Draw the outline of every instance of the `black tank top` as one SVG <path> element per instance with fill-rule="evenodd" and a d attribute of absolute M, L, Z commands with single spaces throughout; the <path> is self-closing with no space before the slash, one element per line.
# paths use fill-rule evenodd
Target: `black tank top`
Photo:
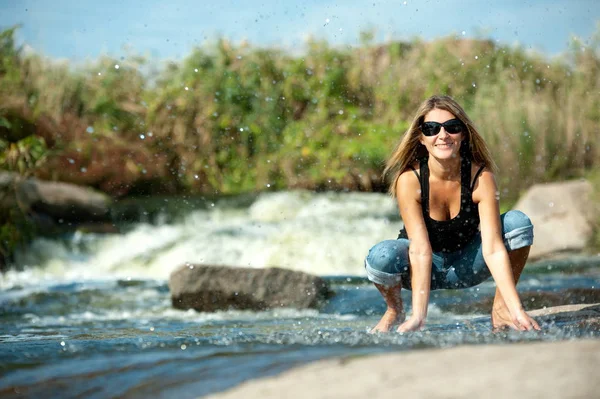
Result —
<path fill-rule="evenodd" d="M 442 252 L 447 253 L 456 251 L 461 249 L 467 245 L 478 231 L 480 220 L 478 210 L 478 205 L 473 202 L 472 197 L 473 187 L 478 176 L 484 168 L 483 166 L 478 170 L 473 181 L 473 185 L 470 184 L 471 180 L 471 160 L 467 157 L 463 157 L 461 163 L 461 205 L 460 210 L 457 216 L 447 221 L 439 221 L 432 219 L 429 215 L 429 172 L 427 159 L 422 159 L 420 163 L 420 175 L 413 169 L 419 179 L 421 188 L 421 200 L 423 216 L 428 233 L 430 242 L 433 252 Z M 400 232 L 398 238 L 408 238 L 405 227 Z"/>

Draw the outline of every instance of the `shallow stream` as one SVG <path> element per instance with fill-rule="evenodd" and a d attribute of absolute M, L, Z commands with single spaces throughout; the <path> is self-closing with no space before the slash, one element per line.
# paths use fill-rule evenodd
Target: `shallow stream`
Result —
<path fill-rule="evenodd" d="M 599 336 L 598 330 L 577 320 L 554 322 L 542 320 L 543 333 L 491 332 L 488 312 L 495 287 L 490 281 L 464 291 L 433 291 L 426 330 L 411 334 L 371 335 L 367 333 L 384 311 L 384 303 L 375 288 L 365 280 L 362 261 L 370 246 L 380 240 L 395 237 L 401 224 L 392 201 L 383 194 L 317 194 L 302 192 L 286 192 L 259 196 L 251 200 L 185 201 L 169 205 L 178 211 L 156 212 L 141 207 L 134 223 L 120 222 L 120 234 L 77 233 L 50 240 L 41 238 L 19 254 L 14 268 L 0 277 L 0 397 L 88 398 L 197 397 L 227 389 L 245 380 L 277 373 L 297 365 L 332 356 L 356 356 L 375 353 L 472 344 L 507 343 L 519 341 L 550 341 Z M 321 275 L 328 278 L 336 295 L 318 310 L 281 309 L 261 312 L 237 311 L 202 313 L 172 309 L 167 284 L 169 273 L 184 262 L 257 267 L 280 266 Z M 529 265 L 518 286 L 526 307 L 532 309 L 561 304 L 600 302 L 600 256 L 550 261 Z M 403 296 L 410 310 L 410 292 Z"/>

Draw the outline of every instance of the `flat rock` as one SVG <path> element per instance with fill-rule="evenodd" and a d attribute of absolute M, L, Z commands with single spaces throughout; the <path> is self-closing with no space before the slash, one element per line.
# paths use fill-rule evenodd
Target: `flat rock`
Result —
<path fill-rule="evenodd" d="M 597 369 L 600 362 L 600 340 L 573 341 L 477 346 L 465 346 L 447 349 L 435 349 L 377 355 L 359 358 L 324 360 L 269 378 L 247 382 L 225 393 L 209 396 L 215 398 L 300 398 L 428 398 L 510 398 L 525 397 L 548 398 L 596 398 L 600 388 L 600 381 L 597 377 Z"/>
<path fill-rule="evenodd" d="M 451 348 L 417 350 L 359 357 L 338 358 L 320 361 L 296 368 L 272 377 L 248 381 L 232 389 L 209 397 L 222 399 L 235 398 L 309 398 L 313 399 L 328 398 L 454 398 L 473 397 L 500 398 L 523 397 L 550 398 L 596 398 L 600 389 L 600 381 L 597 377 L 597 369 L 600 362 L 600 340 L 575 340 L 575 341 L 512 343 L 501 345 L 468 345 Z M 531 311 L 531 315 L 544 318 L 556 317 L 583 317 L 582 321 L 596 319 L 600 313 L 600 304 L 561 306 Z"/>
<path fill-rule="evenodd" d="M 278 268 L 266 268 L 262 269 L 199 265 L 186 264 L 174 271 L 169 277 L 169 285 L 173 307 L 180 309 L 193 309 L 204 312 L 233 309 L 263 310 L 274 308 L 288 307 L 301 309 L 318 307 L 321 301 L 331 296 L 332 292 L 327 282 L 320 277 L 301 272 Z"/>

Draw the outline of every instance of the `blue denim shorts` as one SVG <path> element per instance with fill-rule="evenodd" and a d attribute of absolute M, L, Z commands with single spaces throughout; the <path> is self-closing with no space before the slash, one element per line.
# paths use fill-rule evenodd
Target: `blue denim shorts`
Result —
<path fill-rule="evenodd" d="M 479 284 L 489 278 L 491 274 L 483 258 L 481 236 L 479 231 L 469 244 L 459 251 L 450 253 L 434 252 L 432 258 L 431 289 L 455 289 L 472 287 Z M 409 240 L 404 239 L 382 241 L 371 248 L 365 260 L 365 266 L 368 279 L 373 282 L 385 286 L 393 286 L 401 283 L 403 288 L 411 289 L 409 255 L 408 256 Z M 508 252 L 533 244 L 533 226 L 529 218 L 521 211 L 513 210 L 501 215 L 504 244 Z"/>

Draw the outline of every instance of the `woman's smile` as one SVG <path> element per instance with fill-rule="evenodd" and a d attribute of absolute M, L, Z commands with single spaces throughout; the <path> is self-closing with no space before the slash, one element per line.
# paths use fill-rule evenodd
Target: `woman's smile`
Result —
<path fill-rule="evenodd" d="M 430 154 L 439 159 L 446 159 L 455 158 L 458 154 L 460 144 L 464 137 L 464 133 L 448 133 L 443 126 L 435 136 L 428 136 L 422 135 L 420 140 Z M 430 121 L 442 124 L 457 117 L 448 111 L 435 108 L 426 114 L 424 120 L 426 122 Z"/>

